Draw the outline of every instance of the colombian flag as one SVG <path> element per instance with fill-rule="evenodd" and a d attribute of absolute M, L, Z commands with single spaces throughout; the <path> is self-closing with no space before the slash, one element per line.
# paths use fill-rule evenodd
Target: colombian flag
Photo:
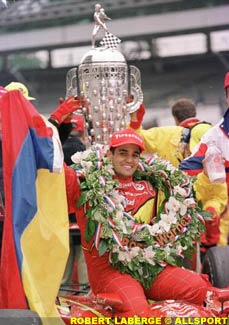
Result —
<path fill-rule="evenodd" d="M 64 271 L 68 253 L 68 236 L 69 232 L 64 173 L 63 168 L 63 153 L 56 129 L 43 118 L 36 110 L 21 94 L 18 90 L 7 92 L 1 99 L 2 133 L 3 167 L 5 202 L 5 215 L 2 252 L 1 259 L 1 303 L 0 308 L 30 309 L 37 312 L 45 324 L 49 317 L 57 317 L 56 321 L 62 323 L 55 306 L 55 301 Z"/>

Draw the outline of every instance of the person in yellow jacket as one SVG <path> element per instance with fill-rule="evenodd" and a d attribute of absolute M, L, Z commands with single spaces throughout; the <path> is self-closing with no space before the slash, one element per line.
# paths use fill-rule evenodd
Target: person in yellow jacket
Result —
<path fill-rule="evenodd" d="M 171 112 L 174 119 L 176 125 L 184 128 L 182 135 L 182 139 L 181 143 L 183 143 L 183 148 L 184 158 L 190 156 L 193 151 L 200 141 L 203 135 L 212 127 L 211 123 L 201 120 L 197 116 L 196 106 L 192 100 L 188 98 L 180 98 L 176 101 L 175 101 L 171 107 Z"/>
<path fill-rule="evenodd" d="M 146 130 L 143 129 L 141 125 L 145 111 L 143 103 L 136 112 L 130 114 L 130 127 L 132 128 L 143 137 L 145 144 L 145 155 L 155 153 L 159 156 L 171 162 L 176 167 L 178 167 L 180 163 L 185 157 L 185 143 L 181 142 L 184 135 L 184 128 L 180 126 L 172 126 L 156 127 Z M 220 232 L 219 217 L 224 210 L 227 204 L 227 191 L 226 184 L 212 184 L 205 173 L 203 172 L 197 175 L 197 179 L 194 185 L 196 193 L 197 199 L 202 201 L 204 209 L 212 213 L 212 220 L 206 222 L 206 233 L 202 236 L 203 240 L 202 244 L 207 247 L 216 246 L 222 234 Z"/>
<path fill-rule="evenodd" d="M 154 127 L 147 130 L 143 129 L 141 124 L 145 113 L 145 108 L 143 104 L 141 104 L 138 110 L 130 114 L 130 127 L 133 129 L 143 137 L 145 146 L 144 154 L 148 154 L 157 153 L 160 157 L 165 159 L 169 161 L 176 167 L 178 167 L 181 160 L 185 159 L 184 158 L 181 145 L 181 140 L 184 128 L 179 126 L 174 126 Z"/>
<path fill-rule="evenodd" d="M 142 103 L 137 111 L 130 114 L 131 121 L 130 122 L 130 127 L 139 133 L 144 138 L 145 144 L 145 154 L 157 153 L 161 157 L 165 159 L 170 161 L 175 167 L 178 167 L 181 161 L 190 155 L 195 148 L 203 134 L 206 133 L 211 126 L 209 123 L 201 122 L 200 124 L 200 120 L 195 118 L 195 122 L 191 123 L 191 119 L 184 119 L 188 123 L 177 122 L 175 126 L 165 126 L 155 127 L 145 130 L 142 127 L 142 122 L 145 112 L 145 108 Z M 192 102 L 186 99 L 182 99 L 174 103 L 173 107 L 184 105 L 193 106 Z M 190 123 L 187 121 L 190 120 Z"/>

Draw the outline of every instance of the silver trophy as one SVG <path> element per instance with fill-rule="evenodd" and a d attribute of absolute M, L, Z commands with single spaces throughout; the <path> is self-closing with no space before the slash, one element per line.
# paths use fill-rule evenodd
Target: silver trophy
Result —
<path fill-rule="evenodd" d="M 133 112 L 138 109 L 143 100 L 143 94 L 141 88 L 141 76 L 138 68 L 127 64 L 126 60 L 120 51 L 119 52 L 116 48 L 120 41 L 116 36 L 108 32 L 107 27 L 102 25 L 98 26 L 98 22 L 96 19 L 92 37 L 92 49 L 87 52 L 83 57 L 79 65 L 69 70 L 66 79 L 66 96 L 75 95 L 82 99 L 82 103 L 87 103 L 82 109 L 81 113 L 85 119 L 85 124 L 88 135 L 89 144 L 99 143 L 108 144 L 112 132 L 127 128 L 129 113 Z M 99 47 L 95 47 L 95 37 L 99 30 L 103 28 L 105 35 L 101 41 Z M 103 8 L 97 3 L 96 8 L 98 17 L 98 10 L 102 10 L 103 18 L 105 14 Z"/>

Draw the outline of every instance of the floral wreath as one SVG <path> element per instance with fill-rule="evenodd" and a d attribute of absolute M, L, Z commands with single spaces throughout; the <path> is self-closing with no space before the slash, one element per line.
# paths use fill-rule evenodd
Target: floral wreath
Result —
<path fill-rule="evenodd" d="M 81 180 L 81 195 L 77 206 L 87 205 L 86 216 L 88 220 L 85 232 L 85 238 L 88 243 L 94 235 L 94 244 L 101 257 L 105 252 L 109 252 L 109 263 L 122 273 L 128 273 L 142 283 L 145 288 L 150 288 L 153 280 L 157 277 L 158 273 L 168 264 L 181 266 L 184 257 L 190 258 L 194 248 L 193 242 L 200 240 L 200 233 L 205 230 L 203 217 L 207 216 L 207 212 L 202 211 L 200 206 L 195 200 L 193 189 L 193 179 L 166 161 L 154 155 L 147 158 L 140 158 L 139 167 L 133 176 L 133 180 L 148 180 L 155 189 L 164 193 L 164 199 L 159 208 L 152 225 L 137 223 L 134 217 L 124 211 L 125 198 L 118 191 L 118 181 L 113 178 L 114 172 L 112 164 L 106 156 L 106 147 L 97 145 L 83 152 L 77 153 L 71 157 L 74 163 L 73 168 Z"/>

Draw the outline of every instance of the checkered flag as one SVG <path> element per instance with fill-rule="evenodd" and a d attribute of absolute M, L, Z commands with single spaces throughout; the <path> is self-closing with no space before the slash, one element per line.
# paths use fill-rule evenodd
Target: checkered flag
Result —
<path fill-rule="evenodd" d="M 108 48 L 115 49 L 121 41 L 119 38 L 112 34 L 108 32 L 106 32 L 105 35 L 101 41 L 100 44 L 106 48 Z"/>

